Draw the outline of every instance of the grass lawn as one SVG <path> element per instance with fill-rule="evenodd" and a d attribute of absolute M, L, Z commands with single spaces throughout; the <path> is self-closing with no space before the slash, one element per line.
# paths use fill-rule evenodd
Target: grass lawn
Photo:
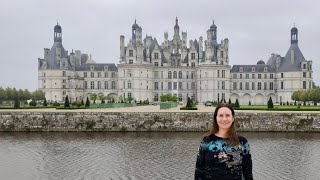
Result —
<path fill-rule="evenodd" d="M 273 109 L 269 109 L 268 110 L 267 105 L 252 105 L 250 106 L 246 105 L 242 105 L 239 110 L 267 110 L 284 111 L 320 111 L 320 106 L 303 106 L 285 105 L 275 105 Z"/>

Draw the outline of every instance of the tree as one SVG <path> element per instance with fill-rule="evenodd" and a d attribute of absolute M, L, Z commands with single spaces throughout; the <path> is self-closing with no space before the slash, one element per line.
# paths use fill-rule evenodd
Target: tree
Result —
<path fill-rule="evenodd" d="M 20 100 L 19 102 L 18 98 L 15 99 L 14 108 L 20 108 Z"/>
<path fill-rule="evenodd" d="M 127 98 L 127 99 L 130 104 L 132 102 L 134 98 L 130 96 Z"/>
<path fill-rule="evenodd" d="M 43 104 L 43 106 L 47 106 L 47 101 L 45 97 Z"/>
<path fill-rule="evenodd" d="M 3 104 L 1 103 L 7 99 L 6 95 L 6 91 L 1 87 L 0 88 L 0 104 Z"/>
<path fill-rule="evenodd" d="M 34 91 L 31 95 L 31 98 L 34 100 L 41 100 L 45 98 L 45 93 L 40 90 L 38 90 Z"/>
<path fill-rule="evenodd" d="M 274 107 L 272 100 L 272 98 L 270 97 L 267 104 L 268 109 L 273 109 Z"/>
<path fill-rule="evenodd" d="M 81 103 L 80 103 L 82 107 L 84 104 L 84 102 L 82 98 L 81 100 Z"/>
<path fill-rule="evenodd" d="M 95 103 L 95 102 L 97 99 L 97 94 L 93 93 L 94 94 L 90 94 L 90 98 L 93 102 L 94 105 Z"/>
<path fill-rule="evenodd" d="M 67 108 L 71 107 L 70 106 L 70 104 L 68 96 L 66 96 L 65 99 L 64 107 Z"/>
<path fill-rule="evenodd" d="M 193 106 L 193 102 L 188 96 L 187 101 L 186 108 L 192 108 Z"/>
<path fill-rule="evenodd" d="M 104 104 L 106 99 L 106 98 L 107 97 L 102 94 L 101 93 L 98 97 L 102 104 Z"/>
<path fill-rule="evenodd" d="M 240 105 L 238 99 L 236 99 L 235 106 L 235 108 L 239 109 L 240 107 Z"/>
<path fill-rule="evenodd" d="M 251 101 L 249 101 L 249 106 L 251 106 Z"/>
<path fill-rule="evenodd" d="M 228 103 L 228 104 L 232 104 L 230 97 Z"/>
<path fill-rule="evenodd" d="M 88 107 L 86 108 L 90 107 L 90 104 L 89 97 L 87 97 L 85 107 Z"/>

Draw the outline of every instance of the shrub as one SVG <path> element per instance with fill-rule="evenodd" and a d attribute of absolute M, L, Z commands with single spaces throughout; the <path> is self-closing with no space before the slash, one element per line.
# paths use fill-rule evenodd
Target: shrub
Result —
<path fill-rule="evenodd" d="M 59 103 L 55 101 L 52 105 L 56 107 L 59 107 L 61 105 Z"/>
<path fill-rule="evenodd" d="M 234 104 L 235 109 L 239 109 L 240 107 L 240 105 L 238 99 L 236 99 L 235 106 Z"/>
<path fill-rule="evenodd" d="M 70 107 L 70 103 L 68 97 L 69 96 L 66 96 L 64 105 L 65 109 L 67 106 L 69 108 Z"/>
<path fill-rule="evenodd" d="M 47 104 L 48 106 L 47 101 L 45 97 L 43 104 L 43 106 L 47 106 Z"/>
<path fill-rule="evenodd" d="M 88 97 L 87 96 L 85 107 L 90 107 L 90 102 Z"/>
<path fill-rule="evenodd" d="M 271 96 L 268 101 L 267 106 L 269 109 L 273 109 L 274 107 Z"/>
<path fill-rule="evenodd" d="M 36 101 L 32 100 L 29 104 L 31 106 L 36 106 L 37 105 Z"/>
<path fill-rule="evenodd" d="M 20 101 L 17 99 L 15 99 L 14 106 L 14 108 L 20 108 Z"/>

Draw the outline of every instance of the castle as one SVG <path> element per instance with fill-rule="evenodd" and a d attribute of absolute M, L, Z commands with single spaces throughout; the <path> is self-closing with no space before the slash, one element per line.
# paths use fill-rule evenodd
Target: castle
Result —
<path fill-rule="evenodd" d="M 230 100 L 234 103 L 237 98 L 240 104 L 250 104 L 255 105 L 266 104 L 270 96 L 274 102 L 292 102 L 291 96 L 294 91 L 312 88 L 313 80 L 312 61 L 305 59 L 298 46 L 298 30 L 295 26 L 291 30 L 291 42 L 288 51 L 284 57 L 273 53 L 266 64 L 262 59 L 253 65 L 229 65 L 229 40 L 226 38 L 218 42 L 217 33 L 217 27 L 214 21 L 207 31 L 207 35 L 205 39 L 201 36 L 197 39 L 187 41 L 187 32 L 180 32 L 178 18 L 175 19 L 173 38 L 169 38 L 168 32 L 164 32 L 164 41 L 160 45 L 155 37 L 150 36 L 142 37 L 142 27 L 135 22 L 132 26 L 132 35 L 127 45 L 124 36 L 120 36 L 120 58 L 118 66 L 112 63 L 97 63 L 89 56 L 78 50 L 70 53 L 63 48 L 62 41 L 62 28 L 58 23 L 54 28 L 54 43 L 51 49 L 44 48 L 44 59 L 38 58 L 38 88 L 44 92 L 48 101 L 63 102 L 67 95 L 73 101 L 79 101 L 94 93 L 98 95 L 109 96 L 116 100 L 131 97 L 139 101 L 147 100 L 154 102 L 160 101 L 160 94 L 175 94 L 179 102 L 186 103 L 188 96 L 195 102 L 217 101 Z M 240 61 L 235 58 L 234 62 Z"/>

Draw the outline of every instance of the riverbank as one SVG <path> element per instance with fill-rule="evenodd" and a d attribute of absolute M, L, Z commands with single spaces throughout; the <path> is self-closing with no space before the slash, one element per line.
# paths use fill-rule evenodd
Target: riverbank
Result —
<path fill-rule="evenodd" d="M 164 110 L 160 110 L 159 106 L 142 106 L 126 108 L 100 109 L 62 110 L 50 109 L 10 110 L 0 110 L 0 131 L 207 131 L 211 126 L 214 107 L 207 107 L 199 105 L 197 110 L 180 110 L 179 107 Z M 288 111 L 284 112 L 274 111 L 244 111 L 236 110 L 236 126 L 239 131 L 279 131 L 292 132 L 296 131 L 309 132 L 320 132 L 320 111 Z"/>

